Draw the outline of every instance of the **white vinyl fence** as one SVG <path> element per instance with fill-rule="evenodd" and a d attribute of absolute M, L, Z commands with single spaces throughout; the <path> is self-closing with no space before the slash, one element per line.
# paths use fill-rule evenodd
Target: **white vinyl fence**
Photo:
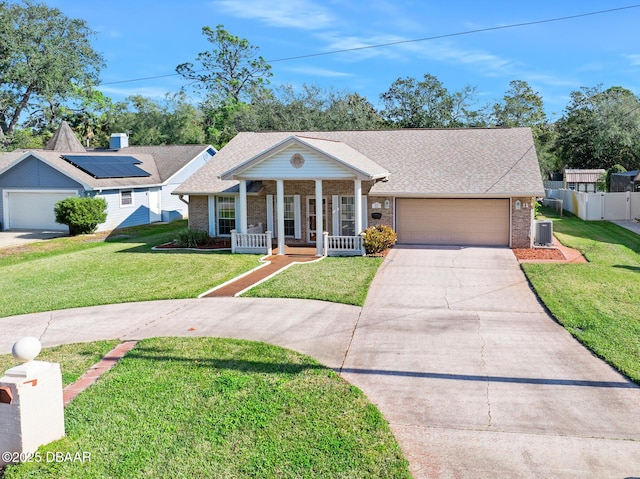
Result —
<path fill-rule="evenodd" d="M 546 191 L 546 200 L 561 200 L 563 209 L 579 217 L 584 220 L 629 220 L 640 219 L 640 192 L 602 193 L 588 193 L 565 189 L 551 189 Z"/>

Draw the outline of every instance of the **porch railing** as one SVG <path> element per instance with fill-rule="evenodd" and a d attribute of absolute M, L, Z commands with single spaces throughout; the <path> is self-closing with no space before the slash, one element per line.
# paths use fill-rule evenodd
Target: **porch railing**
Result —
<path fill-rule="evenodd" d="M 324 234 L 324 251 L 326 256 L 363 256 L 366 254 L 364 246 L 364 240 L 362 236 L 330 236 L 326 231 Z"/>
<path fill-rule="evenodd" d="M 232 253 L 238 253 L 261 254 L 272 255 L 272 233 L 268 231 L 264 233 L 239 233 L 235 230 L 231 230 L 231 245 Z"/>

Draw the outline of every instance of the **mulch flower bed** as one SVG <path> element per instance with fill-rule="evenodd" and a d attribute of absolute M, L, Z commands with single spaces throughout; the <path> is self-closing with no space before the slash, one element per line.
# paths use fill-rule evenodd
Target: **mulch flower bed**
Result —
<path fill-rule="evenodd" d="M 517 248 L 512 250 L 518 260 L 566 260 L 565 256 L 564 256 L 560 250 L 553 248 Z"/>
<path fill-rule="evenodd" d="M 193 249 L 201 249 L 205 250 L 218 249 L 231 249 L 231 244 L 230 240 L 226 239 L 214 239 L 198 245 Z M 170 242 L 157 246 L 156 249 L 180 249 L 185 247 L 180 246 L 174 242 Z"/>

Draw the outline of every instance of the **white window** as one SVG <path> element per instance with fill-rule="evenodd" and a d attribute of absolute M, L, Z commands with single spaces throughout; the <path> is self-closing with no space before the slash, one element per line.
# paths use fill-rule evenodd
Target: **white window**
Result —
<path fill-rule="evenodd" d="M 295 208 L 295 200 L 294 196 L 284 196 L 284 222 L 285 236 L 289 236 L 291 237 L 295 236 L 295 227 L 296 221 Z"/>
<path fill-rule="evenodd" d="M 120 193 L 120 203 L 121 207 L 126 207 L 133 206 L 133 191 L 131 190 L 121 190 Z"/>
<path fill-rule="evenodd" d="M 340 235 L 345 236 L 355 236 L 355 198 L 352 196 L 342 196 L 340 199 Z"/>
<path fill-rule="evenodd" d="M 218 232 L 219 235 L 230 235 L 232 230 L 236 228 L 235 197 L 218 197 L 216 202 L 217 206 Z"/>

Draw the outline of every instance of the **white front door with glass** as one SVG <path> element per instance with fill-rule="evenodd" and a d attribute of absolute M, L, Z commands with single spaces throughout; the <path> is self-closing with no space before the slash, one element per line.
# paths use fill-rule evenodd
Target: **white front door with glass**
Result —
<path fill-rule="evenodd" d="M 316 201 L 315 197 L 307 197 L 307 243 L 315 243 L 316 241 L 317 218 L 316 211 Z M 322 198 L 322 202 L 323 220 L 322 224 L 326 227 L 327 223 L 327 202 L 326 198 Z"/>
<path fill-rule="evenodd" d="M 355 198 L 352 196 L 340 196 L 340 235 L 345 236 L 355 236 Z"/>

